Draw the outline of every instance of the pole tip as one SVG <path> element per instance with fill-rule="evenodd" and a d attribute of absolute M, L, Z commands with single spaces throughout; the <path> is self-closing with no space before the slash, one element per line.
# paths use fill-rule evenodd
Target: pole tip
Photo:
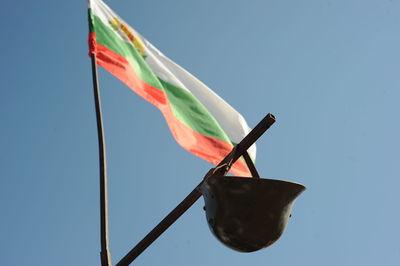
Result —
<path fill-rule="evenodd" d="M 268 113 L 266 117 L 269 119 L 271 119 L 275 121 L 276 121 L 276 118 L 273 114 L 269 113 Z"/>

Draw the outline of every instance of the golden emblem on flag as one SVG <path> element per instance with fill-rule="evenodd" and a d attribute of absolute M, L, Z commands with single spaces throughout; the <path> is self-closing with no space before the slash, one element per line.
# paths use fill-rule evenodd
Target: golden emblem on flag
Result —
<path fill-rule="evenodd" d="M 110 24 L 113 29 L 119 33 L 125 35 L 123 36 L 129 39 L 129 40 L 143 57 L 145 55 L 143 45 L 141 41 L 137 38 L 134 35 L 128 27 L 121 22 L 118 18 L 114 18 L 113 20 L 109 21 Z"/>

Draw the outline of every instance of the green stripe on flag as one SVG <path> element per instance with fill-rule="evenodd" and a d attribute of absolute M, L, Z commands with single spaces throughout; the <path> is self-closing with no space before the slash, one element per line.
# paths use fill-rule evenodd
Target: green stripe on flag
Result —
<path fill-rule="evenodd" d="M 203 135 L 209 136 L 226 142 L 231 144 L 231 142 L 216 120 L 200 102 L 189 92 L 185 90 L 159 79 L 165 89 L 165 91 L 169 100 L 175 116 L 183 123 L 197 132 Z"/>

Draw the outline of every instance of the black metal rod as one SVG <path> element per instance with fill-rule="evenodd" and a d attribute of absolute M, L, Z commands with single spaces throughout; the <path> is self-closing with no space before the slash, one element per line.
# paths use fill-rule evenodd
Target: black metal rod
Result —
<path fill-rule="evenodd" d="M 94 52 L 92 52 L 91 57 L 92 73 L 95 105 L 97 126 L 98 137 L 99 155 L 100 185 L 100 230 L 101 250 L 100 254 L 102 266 L 111 266 L 111 258 L 108 246 L 108 195 L 107 182 L 106 159 L 106 152 L 104 135 L 102 117 L 101 106 L 101 102 L 99 88 L 98 75 L 96 61 L 96 56 Z"/>
<path fill-rule="evenodd" d="M 230 159 L 232 161 L 231 165 L 250 148 L 250 146 L 254 144 L 260 136 L 264 134 L 264 132 L 276 121 L 275 116 L 269 113 L 256 125 L 248 135 L 246 135 L 240 143 L 236 145 L 234 149 L 221 161 L 219 165 L 221 165 L 225 163 L 229 163 Z"/>
<path fill-rule="evenodd" d="M 252 175 L 252 177 L 256 178 L 260 178 L 260 177 L 256 168 L 250 156 L 246 150 L 243 154 L 243 158 L 244 158 L 247 165 Z"/>
<path fill-rule="evenodd" d="M 194 188 L 192 192 L 174 209 L 151 231 L 132 249 L 115 265 L 117 266 L 125 266 L 131 263 L 166 230 L 184 213 L 201 197 L 201 193 L 198 189 L 204 181 L 201 182 Z M 205 178 L 211 175 L 219 174 L 220 172 L 224 173 L 226 169 L 218 167 L 228 162 L 234 163 L 265 131 L 275 122 L 275 118 L 272 114 L 268 114 L 264 119 L 260 121 L 254 129 L 232 150 L 214 169 L 221 169 L 218 171 L 214 172 L 212 168 L 206 175 Z"/>

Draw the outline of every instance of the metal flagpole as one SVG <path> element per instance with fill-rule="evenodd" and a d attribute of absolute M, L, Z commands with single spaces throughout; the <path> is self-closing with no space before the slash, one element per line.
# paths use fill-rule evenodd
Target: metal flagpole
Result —
<path fill-rule="evenodd" d="M 96 56 L 95 52 L 91 52 L 92 73 L 94 94 L 95 105 L 98 137 L 99 153 L 100 183 L 100 226 L 101 250 L 100 254 L 101 258 L 101 266 L 111 266 L 111 259 L 108 246 L 108 194 L 107 183 L 106 160 L 106 154 L 104 134 L 103 128 L 101 106 L 101 102 L 98 81 L 98 75 L 96 61 Z"/>

